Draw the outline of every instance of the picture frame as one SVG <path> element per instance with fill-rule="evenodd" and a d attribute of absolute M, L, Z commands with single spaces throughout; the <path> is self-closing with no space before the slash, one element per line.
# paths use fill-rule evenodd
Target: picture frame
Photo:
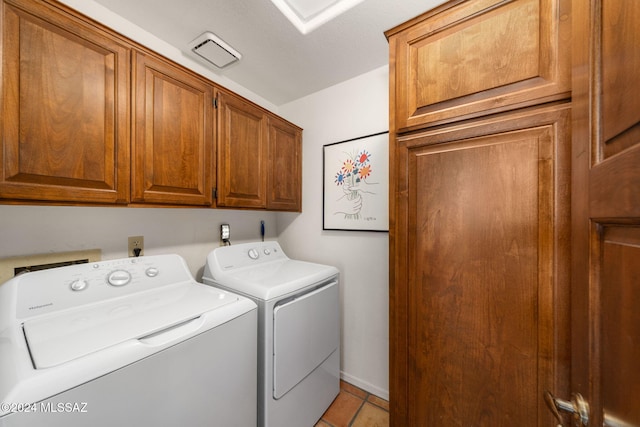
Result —
<path fill-rule="evenodd" d="M 323 146 L 323 230 L 377 231 L 388 232 L 389 228 L 389 153 L 388 131 L 377 133 L 329 144 Z"/>

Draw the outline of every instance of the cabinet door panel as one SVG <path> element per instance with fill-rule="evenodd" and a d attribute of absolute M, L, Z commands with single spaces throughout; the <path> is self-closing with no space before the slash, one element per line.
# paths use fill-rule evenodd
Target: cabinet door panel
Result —
<path fill-rule="evenodd" d="M 568 290 L 569 248 L 566 239 L 568 224 L 568 107 L 555 107 L 534 112 L 526 112 L 400 138 L 395 157 L 395 186 L 397 190 L 392 247 L 393 276 L 391 291 L 392 395 L 407 408 L 392 407 L 392 418 L 397 425 L 466 425 L 501 426 L 516 425 L 527 419 L 526 425 L 543 427 L 553 423 L 542 399 L 544 389 L 565 391 L 568 381 Z M 407 255 L 403 258 L 393 256 L 398 251 Z"/>
<path fill-rule="evenodd" d="M 268 133 L 267 115 L 259 108 L 239 98 L 225 92 L 218 92 L 218 177 L 217 181 L 218 191 L 217 206 L 236 207 L 266 208 L 267 166 L 268 147 L 267 143 Z"/>
<path fill-rule="evenodd" d="M 301 163 L 302 159 L 301 150 L 301 130 L 282 120 L 270 116 L 269 123 L 269 169 L 268 194 L 267 208 L 272 209 L 294 211 L 301 211 Z"/>
<path fill-rule="evenodd" d="M 163 61 L 135 51 L 135 65 L 136 85 L 135 108 L 136 114 L 132 177 L 133 191 L 132 200 L 143 202 L 200 205 L 210 205 L 212 201 L 211 189 L 213 140 L 212 108 L 213 87 L 202 80 Z"/>
<path fill-rule="evenodd" d="M 389 31 L 391 53 L 395 59 L 391 84 L 394 92 L 396 129 L 400 130 L 414 128 L 420 125 L 447 122 L 554 99 L 568 98 L 570 91 L 570 55 L 560 49 L 561 42 L 569 42 L 569 2 L 564 0 L 520 0 L 512 1 L 484 0 L 457 4 L 447 4 L 442 11 L 424 17 L 413 26 L 396 34 L 394 30 Z"/>
<path fill-rule="evenodd" d="M 640 96 L 630 95 L 640 93 L 640 80 L 637 75 L 640 68 L 640 33 L 636 24 L 640 21 L 640 8 L 637 3 L 617 2 L 605 2 L 602 7 L 601 23 L 595 25 L 602 25 L 602 46 L 597 48 L 602 49 L 601 91 L 606 95 L 602 97 L 602 130 L 604 143 L 602 148 L 604 157 L 609 158 L 640 142 Z"/>
<path fill-rule="evenodd" d="M 2 4 L 3 94 L 2 132 L 4 149 L 0 154 L 2 173 L 0 184 L 0 197 L 6 198 L 90 202 L 127 202 L 129 193 L 129 49 L 105 34 L 67 16 L 42 3 L 23 1 L 15 5 L 5 0 Z"/>
<path fill-rule="evenodd" d="M 580 393 L 589 402 L 589 426 L 640 426 L 640 372 L 637 365 L 640 354 L 640 315 L 637 307 L 640 295 L 640 98 L 637 94 L 640 90 L 640 28 L 637 24 L 640 19 L 640 1 L 577 1 L 573 3 L 573 57 L 572 224 L 572 376 L 571 393 Z"/>

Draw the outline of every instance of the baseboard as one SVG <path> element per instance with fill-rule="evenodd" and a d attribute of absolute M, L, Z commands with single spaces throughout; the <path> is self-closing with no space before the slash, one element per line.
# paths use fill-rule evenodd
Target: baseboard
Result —
<path fill-rule="evenodd" d="M 381 388 L 348 374 L 341 370 L 340 375 L 342 380 L 362 389 L 385 400 L 389 401 L 389 391 Z"/>

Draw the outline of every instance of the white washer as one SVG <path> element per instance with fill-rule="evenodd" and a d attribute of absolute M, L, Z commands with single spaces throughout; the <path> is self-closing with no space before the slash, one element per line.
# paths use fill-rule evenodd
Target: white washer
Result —
<path fill-rule="evenodd" d="M 177 255 L 160 255 L 69 266 L 19 275 L 0 286 L 0 427 L 32 426 L 187 426 L 252 427 L 257 424 L 256 359 L 257 305 L 245 297 L 195 282 L 183 259 Z"/>
<path fill-rule="evenodd" d="M 242 244 L 217 248 L 208 255 L 203 277 L 205 283 L 226 289 L 251 298 L 258 304 L 259 315 L 258 330 L 258 385 L 258 426 L 263 427 L 313 427 L 339 392 L 340 334 L 338 270 L 334 267 L 289 259 L 276 241 Z"/>

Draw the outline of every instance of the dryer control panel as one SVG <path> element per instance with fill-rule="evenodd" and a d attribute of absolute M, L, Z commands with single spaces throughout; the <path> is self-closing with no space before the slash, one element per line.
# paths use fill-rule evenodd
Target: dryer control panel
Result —
<path fill-rule="evenodd" d="M 17 290 L 16 318 L 24 319 L 38 315 L 101 301 L 168 285 L 194 280 L 183 259 L 177 255 L 160 255 L 119 259 L 56 268 L 23 274 L 11 279 L 5 286 L 13 282 Z"/>
<path fill-rule="evenodd" d="M 214 256 L 218 264 L 223 271 L 258 265 L 264 263 L 289 259 L 276 241 L 271 242 L 249 243 L 221 247 L 213 251 Z"/>

